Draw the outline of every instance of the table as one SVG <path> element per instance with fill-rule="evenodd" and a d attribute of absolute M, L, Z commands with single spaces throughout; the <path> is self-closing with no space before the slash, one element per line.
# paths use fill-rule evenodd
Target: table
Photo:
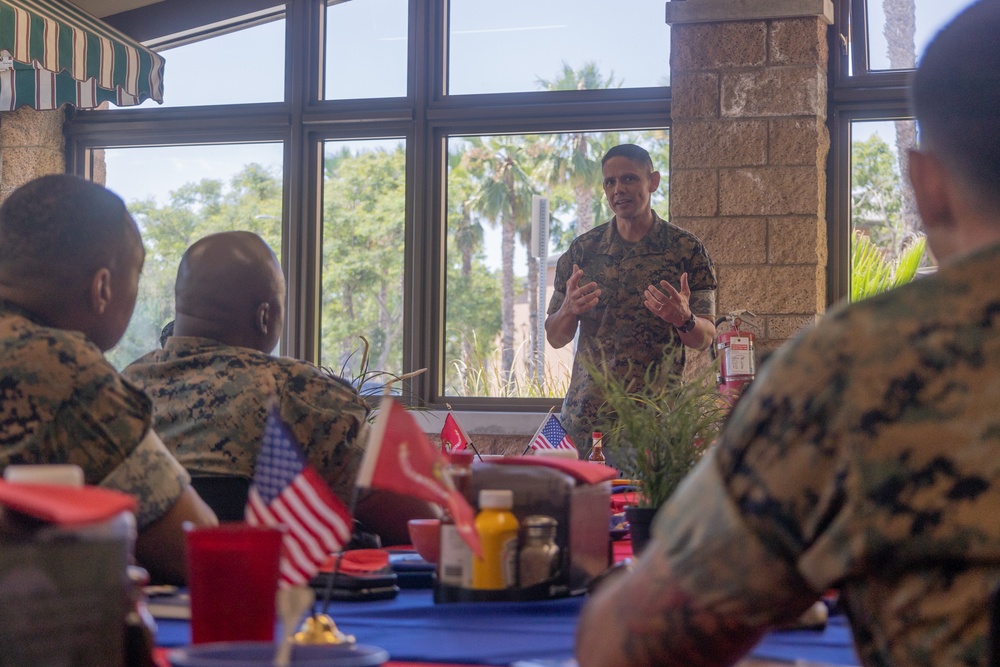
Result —
<path fill-rule="evenodd" d="M 343 632 L 356 635 L 359 642 L 386 648 L 397 667 L 405 663 L 440 664 L 508 665 L 517 661 L 542 660 L 555 665 L 572 657 L 576 619 L 585 598 L 579 597 L 523 603 L 466 603 L 434 604 L 430 589 L 403 589 L 396 599 L 385 601 L 332 603 L 328 611 Z M 842 617 L 834 616 L 824 631 L 800 630 L 770 633 L 755 649 L 744 667 L 760 667 L 798 661 L 838 665 L 857 665 L 846 623 Z M 158 620 L 157 644 L 164 647 L 186 645 L 190 640 L 188 621 Z"/>

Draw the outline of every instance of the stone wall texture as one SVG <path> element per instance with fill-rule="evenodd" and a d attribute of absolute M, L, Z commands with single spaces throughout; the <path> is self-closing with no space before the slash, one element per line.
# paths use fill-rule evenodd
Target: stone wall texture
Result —
<path fill-rule="evenodd" d="M 39 111 L 25 107 L 15 111 L 0 112 L 0 203 L 19 186 L 39 176 L 56 173 L 65 173 L 66 167 L 63 128 L 65 115 L 63 110 Z"/>
<path fill-rule="evenodd" d="M 826 161 L 830 143 L 826 122 L 827 96 L 827 25 L 819 17 L 672 25 L 671 56 L 672 106 L 670 219 L 701 237 L 717 265 L 720 284 L 716 300 L 719 315 L 747 309 L 755 314 L 758 355 L 766 354 L 813 322 L 825 310 L 827 249 L 826 224 Z"/>

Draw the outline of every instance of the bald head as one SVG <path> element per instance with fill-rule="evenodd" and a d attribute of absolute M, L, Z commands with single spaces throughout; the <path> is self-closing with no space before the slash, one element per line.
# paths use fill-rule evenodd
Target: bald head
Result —
<path fill-rule="evenodd" d="M 211 338 L 225 344 L 256 349 L 266 353 L 272 351 L 280 336 L 284 320 L 285 286 L 283 274 L 274 252 L 259 236 L 250 232 L 235 231 L 213 234 L 194 243 L 185 253 L 179 266 L 175 290 L 176 317 L 173 335 Z"/>

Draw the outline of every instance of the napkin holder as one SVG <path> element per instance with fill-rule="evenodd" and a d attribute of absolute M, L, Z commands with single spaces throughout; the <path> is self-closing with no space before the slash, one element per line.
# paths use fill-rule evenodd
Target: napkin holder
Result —
<path fill-rule="evenodd" d="M 471 485 L 473 498 L 477 498 L 482 489 L 508 489 L 513 491 L 514 501 L 513 512 L 520 522 L 530 515 L 547 515 L 557 520 L 556 541 L 560 551 L 558 573 L 551 581 L 526 588 L 512 588 L 500 590 L 476 590 L 442 584 L 435 579 L 434 602 L 507 601 L 552 599 L 582 593 L 591 579 L 606 569 L 610 562 L 610 543 L 608 527 L 610 500 L 610 481 L 591 484 L 579 483 L 573 477 L 558 470 L 542 466 L 483 463 L 476 462 L 473 466 Z"/>
<path fill-rule="evenodd" d="M 61 664 L 76 667 L 99 667 L 124 664 L 126 602 L 125 579 L 128 539 L 114 528 L 105 531 L 65 529 L 14 516 L 8 510 L 0 534 L 0 644 L 9 664 L 28 665 Z"/>

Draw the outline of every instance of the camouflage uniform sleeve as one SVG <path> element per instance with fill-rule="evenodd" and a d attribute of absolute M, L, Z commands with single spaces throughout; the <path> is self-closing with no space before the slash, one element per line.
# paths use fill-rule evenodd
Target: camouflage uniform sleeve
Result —
<path fill-rule="evenodd" d="M 714 265 L 703 244 L 699 241 L 695 246 L 687 269 L 691 294 L 690 305 L 693 313 L 714 320 L 716 316 L 716 299 L 717 279 Z"/>
<path fill-rule="evenodd" d="M 287 386 L 282 392 L 280 409 L 284 420 L 302 446 L 310 463 L 328 484 L 335 495 L 345 503 L 349 503 L 353 491 L 355 478 L 365 448 L 367 428 L 368 405 L 350 386 L 338 379 L 322 375 L 318 368 L 312 377 L 303 383 L 299 377 L 291 382 L 296 387 Z"/>
<path fill-rule="evenodd" d="M 572 261 L 569 250 L 558 259 L 554 280 L 553 292 L 547 310 L 547 315 L 551 315 L 558 311 L 562 304 L 566 296 L 566 284 L 572 272 Z"/>
<path fill-rule="evenodd" d="M 189 475 L 170 453 L 155 432 L 150 429 L 141 441 L 122 463 L 101 482 L 101 486 L 133 495 L 138 499 L 137 524 L 140 530 L 162 516 L 180 497 L 190 482 Z"/>

